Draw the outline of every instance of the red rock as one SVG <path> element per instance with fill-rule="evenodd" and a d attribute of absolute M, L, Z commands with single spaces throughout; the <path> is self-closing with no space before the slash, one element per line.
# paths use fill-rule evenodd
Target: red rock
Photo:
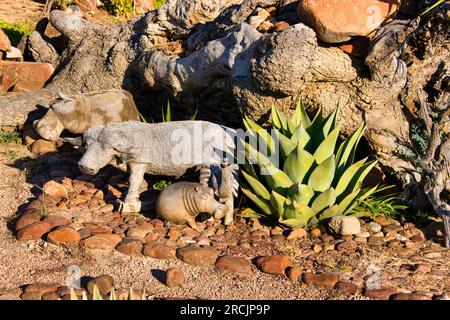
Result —
<path fill-rule="evenodd" d="M 184 274 L 180 269 L 176 268 L 171 268 L 167 270 L 166 275 L 166 285 L 169 287 L 176 287 L 181 285 L 185 283 L 186 279 Z"/>
<path fill-rule="evenodd" d="M 246 259 L 240 257 L 227 255 L 229 256 L 223 256 L 218 258 L 216 262 L 216 267 L 219 271 L 224 272 L 228 272 L 240 274 L 244 275 L 251 274 L 253 270 L 251 262 Z"/>
<path fill-rule="evenodd" d="M 66 187 L 62 184 L 58 183 L 55 181 L 51 180 L 51 181 L 46 182 L 43 187 L 43 192 L 47 195 L 53 198 L 58 200 L 62 198 L 67 198 L 68 194 L 68 191 Z"/>
<path fill-rule="evenodd" d="M 322 273 L 318 274 L 310 273 L 305 273 L 302 275 L 302 279 L 306 284 L 311 285 L 313 285 L 330 289 L 334 287 L 338 281 L 339 279 L 337 275 L 328 273 Z"/>
<path fill-rule="evenodd" d="M 286 29 L 290 26 L 288 22 L 284 21 L 279 21 L 274 24 L 275 31 L 278 32 L 284 31 Z"/>
<path fill-rule="evenodd" d="M 307 231 L 303 228 L 300 228 L 292 230 L 286 238 L 287 240 L 291 240 L 301 238 L 306 238 L 307 234 Z"/>
<path fill-rule="evenodd" d="M 149 0 L 136 0 L 134 1 L 135 13 L 137 14 L 141 14 L 146 13 L 155 9 L 153 1 Z"/>
<path fill-rule="evenodd" d="M 263 272 L 272 274 L 276 274 L 283 275 L 287 267 L 289 267 L 293 265 L 292 259 L 285 255 L 274 255 L 272 256 L 267 256 L 261 257 L 256 260 L 256 264 L 259 269 Z"/>
<path fill-rule="evenodd" d="M 144 243 L 147 243 L 155 241 L 158 239 L 158 235 L 152 232 L 151 232 L 147 233 L 147 234 L 143 240 Z"/>
<path fill-rule="evenodd" d="M 82 12 L 86 12 L 88 13 L 93 12 L 96 10 L 97 6 L 97 0 L 74 0 L 73 3 L 79 6 Z"/>
<path fill-rule="evenodd" d="M 179 259 L 186 263 L 193 265 L 204 267 L 208 267 L 214 265 L 219 255 L 218 251 L 212 248 L 202 247 L 195 245 L 191 245 L 184 248 L 179 249 L 176 254 Z"/>
<path fill-rule="evenodd" d="M 152 243 L 148 243 L 144 246 L 143 253 L 146 257 L 147 256 L 158 259 L 169 259 L 174 258 L 176 254 L 176 250 L 172 247 L 168 245 L 160 243 L 154 242 L 150 242 Z"/>
<path fill-rule="evenodd" d="M 390 297 L 398 292 L 393 289 L 389 288 L 381 288 L 379 289 L 366 289 L 365 293 L 364 294 L 365 296 L 373 299 L 382 300 L 389 300 Z"/>
<path fill-rule="evenodd" d="M 52 229 L 57 227 L 62 226 L 68 225 L 72 222 L 70 220 L 64 217 L 56 215 L 49 215 L 44 218 L 43 221 L 48 221 Z"/>
<path fill-rule="evenodd" d="M 120 242 L 116 247 L 116 250 L 124 254 L 129 255 L 138 255 L 141 253 L 142 249 L 143 246 L 141 241 L 136 238 L 126 238 Z"/>
<path fill-rule="evenodd" d="M 432 271 L 432 265 L 428 263 L 422 263 L 414 266 L 414 270 L 418 273 L 422 274 L 426 274 Z"/>
<path fill-rule="evenodd" d="M 144 224 L 128 229 L 127 234 L 128 237 L 136 237 L 144 239 L 146 235 L 150 232 L 152 232 L 154 228 L 152 224 L 150 223 L 144 223 Z"/>
<path fill-rule="evenodd" d="M 42 217 L 40 213 L 36 210 L 34 211 L 26 212 L 19 217 L 15 224 L 15 231 L 17 231 L 33 223 L 40 221 L 41 217 Z"/>
<path fill-rule="evenodd" d="M 295 266 L 288 268 L 286 274 L 290 281 L 295 282 L 297 282 L 299 279 L 301 274 L 301 270 L 299 267 Z"/>
<path fill-rule="evenodd" d="M 0 72 L 3 76 L 2 82 L 0 84 L 0 94 L 8 92 L 8 90 L 15 92 L 24 92 L 35 91 L 43 88 L 54 72 L 54 68 L 51 64 L 34 62 L 0 61 Z"/>
<path fill-rule="evenodd" d="M 48 292 L 55 292 L 57 289 L 57 287 L 51 284 L 41 283 L 34 283 L 36 284 L 31 284 L 26 286 L 24 290 L 24 292 L 28 293 L 31 292 L 39 292 L 42 294 Z"/>
<path fill-rule="evenodd" d="M 45 221 L 39 221 L 34 223 L 33 223 L 22 228 L 18 231 L 17 235 L 17 239 L 22 241 L 29 240 L 36 240 L 40 239 L 43 235 L 51 230 L 51 227 L 49 223 Z"/>
<path fill-rule="evenodd" d="M 57 300 L 59 299 L 59 295 L 55 292 L 47 292 L 42 295 L 42 300 Z"/>
<path fill-rule="evenodd" d="M 427 295 L 419 293 L 398 293 L 393 295 L 389 298 L 392 300 L 430 300 L 433 298 L 429 295 Z"/>
<path fill-rule="evenodd" d="M 40 292 L 28 292 L 24 293 L 19 297 L 23 300 L 41 300 L 42 298 L 42 293 Z"/>
<path fill-rule="evenodd" d="M 345 241 L 341 243 L 340 243 L 336 246 L 336 250 L 342 252 L 349 254 L 351 254 L 355 252 L 357 248 L 357 242 L 356 242 L 352 240 L 350 241 Z"/>
<path fill-rule="evenodd" d="M 31 145 L 31 151 L 36 155 L 42 155 L 47 153 L 54 152 L 57 150 L 52 142 L 41 139 L 36 141 Z"/>
<path fill-rule="evenodd" d="M 70 227 L 65 226 L 61 226 L 50 232 L 47 236 L 47 240 L 51 243 L 57 245 L 66 245 L 78 243 L 81 239 L 80 235 L 77 231 Z"/>
<path fill-rule="evenodd" d="M 339 291 L 341 293 L 345 295 L 353 295 L 357 292 L 358 288 L 359 287 L 355 284 L 351 282 L 345 281 L 341 281 L 336 284 L 335 289 Z"/>
<path fill-rule="evenodd" d="M 358 38 L 349 42 L 339 45 L 339 48 L 344 52 L 350 55 L 357 57 L 363 57 L 367 55 L 369 51 L 370 47 L 370 41 L 368 38 L 364 37 L 358 37 Z"/>
<path fill-rule="evenodd" d="M 99 234 L 108 234 L 112 233 L 112 230 L 109 228 L 105 226 L 99 226 L 94 223 L 84 223 L 85 228 L 90 231 L 92 235 Z"/>
<path fill-rule="evenodd" d="M 298 8 L 298 12 L 302 21 L 314 29 L 321 40 L 332 43 L 338 43 L 350 40 L 352 36 L 368 36 L 385 21 L 395 15 L 399 8 L 399 0 L 360 0 L 356 1 L 352 0 L 302 0 Z"/>
<path fill-rule="evenodd" d="M 5 33 L 0 29 L 0 51 L 9 51 L 11 47 L 11 43 L 9 39 Z"/>
<path fill-rule="evenodd" d="M 114 249 L 117 245 L 122 239 L 119 235 L 113 234 L 96 234 L 83 240 L 83 242 L 86 248 L 92 249 L 109 250 Z"/>
<path fill-rule="evenodd" d="M 90 294 L 93 294 L 94 286 L 95 285 L 96 285 L 102 295 L 105 295 L 111 292 L 111 291 L 114 286 L 114 280 L 111 276 L 107 275 L 102 275 L 90 280 L 87 284 L 86 288 Z"/>

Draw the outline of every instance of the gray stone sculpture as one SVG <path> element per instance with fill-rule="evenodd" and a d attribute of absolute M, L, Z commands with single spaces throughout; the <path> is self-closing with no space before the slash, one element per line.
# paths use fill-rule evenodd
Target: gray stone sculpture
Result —
<path fill-rule="evenodd" d="M 102 168 L 117 158 L 128 165 L 130 170 L 129 189 L 125 199 L 120 205 L 121 212 L 139 212 L 142 204 L 139 198 L 139 187 L 143 181 L 145 173 L 156 175 L 173 176 L 179 177 L 192 167 L 201 168 L 201 184 L 206 187 L 210 183 L 216 186 L 215 191 L 221 202 L 233 209 L 233 194 L 236 196 L 237 182 L 234 176 L 236 165 L 227 165 L 227 159 L 233 159 L 235 148 L 234 138 L 236 134 L 235 130 L 205 121 L 178 121 L 152 124 L 132 121 L 106 126 L 100 126 L 90 129 L 81 137 L 69 140 L 76 145 L 85 144 L 86 150 L 79 163 L 80 170 L 85 174 L 94 175 Z M 225 219 L 225 224 L 232 223 L 232 209 Z"/>
<path fill-rule="evenodd" d="M 76 134 L 82 134 L 90 128 L 101 125 L 108 125 L 120 122 L 135 120 L 139 120 L 139 113 L 133 99 L 133 96 L 128 92 L 124 90 L 108 90 L 104 91 L 94 92 L 80 95 L 74 98 L 59 93 L 60 101 L 53 104 L 48 110 L 44 117 L 34 122 L 34 129 L 42 138 L 52 141 L 56 141 L 64 129 Z"/>

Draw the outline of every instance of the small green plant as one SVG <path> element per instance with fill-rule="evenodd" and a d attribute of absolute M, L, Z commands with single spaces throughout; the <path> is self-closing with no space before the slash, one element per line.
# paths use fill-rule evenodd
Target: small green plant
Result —
<path fill-rule="evenodd" d="M 132 0 L 104 0 L 103 2 L 105 7 L 108 12 L 109 13 L 114 16 L 124 16 L 128 17 L 133 13 L 134 9 L 134 1 Z"/>
<path fill-rule="evenodd" d="M 5 144 L 13 144 L 11 143 L 18 144 L 22 144 L 22 139 L 20 133 L 16 132 L 3 132 L 1 133 L 0 134 L 0 143 Z"/>
<path fill-rule="evenodd" d="M 163 190 L 172 184 L 172 181 L 161 180 L 157 182 L 152 186 L 153 191 L 154 190 Z"/>
<path fill-rule="evenodd" d="M 394 218 L 398 216 L 400 212 L 408 208 L 409 207 L 403 204 L 403 199 L 399 197 L 392 194 L 388 195 L 380 195 L 380 192 L 384 191 L 393 187 L 394 186 L 387 186 L 379 188 L 373 193 L 365 199 L 360 202 L 357 207 L 353 210 L 353 214 L 358 217 L 369 216 L 382 216 L 388 218 Z"/>
<path fill-rule="evenodd" d="M 26 20 L 13 22 L 12 23 L 5 20 L 0 20 L 0 29 L 2 29 L 11 41 L 12 45 L 16 46 L 21 40 L 23 36 L 28 36 L 34 31 L 35 27 L 35 23 L 27 19 Z"/>
<path fill-rule="evenodd" d="M 96 284 L 93 287 L 92 300 L 96 301 L 97 300 L 104 300 Z M 117 299 L 114 287 L 112 289 L 109 296 L 109 300 L 117 300 Z M 72 288 L 70 293 L 71 299 L 72 300 L 79 300 L 74 290 Z M 131 288 L 130 287 L 127 300 L 133 300 L 133 293 Z M 146 300 L 146 294 L 145 289 L 143 289 L 142 294 L 140 298 L 140 300 Z M 85 291 L 83 291 L 82 294 L 81 299 L 84 300 L 88 300 L 88 298 Z"/>
<path fill-rule="evenodd" d="M 61 8 L 62 6 L 66 6 L 68 7 L 73 4 L 73 0 L 53 0 L 52 7 L 52 8 L 57 9 Z"/>
<path fill-rule="evenodd" d="M 422 168 L 420 166 L 420 161 L 426 157 L 430 137 L 425 129 L 421 129 L 417 127 L 417 126 L 413 124 L 410 131 L 410 138 L 412 143 L 411 147 L 402 146 L 397 152 L 398 156 L 410 162 L 415 165 L 418 172 L 422 172 Z"/>
<path fill-rule="evenodd" d="M 320 107 L 312 121 L 308 116 L 301 102 L 299 102 L 292 118 L 288 118 L 273 105 L 272 110 L 272 135 L 248 118 L 244 118 L 244 125 L 259 144 L 259 152 L 250 143 L 244 143 L 246 150 L 245 154 L 246 162 L 242 167 L 242 174 L 249 187 L 242 186 L 243 192 L 261 211 L 264 216 L 269 217 L 290 228 L 313 226 L 322 221 L 338 215 L 351 215 L 354 208 L 376 191 L 377 187 L 366 190 L 361 189 L 363 180 L 374 166 L 376 161 L 367 162 L 367 158 L 353 163 L 357 146 L 363 134 L 365 127 L 364 123 L 348 138 L 338 145 L 339 127 L 336 123 L 337 108 L 326 120 L 322 116 Z M 267 156 L 261 152 L 261 145 L 263 150 L 267 148 Z"/>
<path fill-rule="evenodd" d="M 159 9 L 166 1 L 167 0 L 153 0 L 154 5 L 155 9 Z"/>
<path fill-rule="evenodd" d="M 161 112 L 161 116 L 162 122 L 168 122 L 172 121 L 172 116 L 170 102 L 171 101 L 167 101 L 166 111 L 162 106 Z M 140 118 L 142 122 L 147 123 L 148 123 L 147 119 L 140 113 L 139 114 Z M 198 110 L 198 108 L 195 113 L 191 116 L 190 120 L 195 120 L 197 116 Z M 151 119 L 152 123 L 155 123 L 154 119 L 152 117 Z"/>

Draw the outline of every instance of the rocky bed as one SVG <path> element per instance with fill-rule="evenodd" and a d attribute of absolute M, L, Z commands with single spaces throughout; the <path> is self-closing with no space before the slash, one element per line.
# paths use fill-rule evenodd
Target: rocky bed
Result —
<path fill-rule="evenodd" d="M 363 231 L 357 236 L 333 236 L 323 227 L 308 231 L 301 229 L 290 232 L 275 226 L 268 227 L 256 219 L 245 220 L 236 217 L 233 225 L 225 226 L 215 221 L 197 222 L 197 231 L 187 226 L 173 225 L 151 217 L 153 213 L 121 215 L 114 210 L 113 202 L 127 190 L 126 176 L 115 168 L 107 168 L 95 177 L 80 175 L 76 168 L 76 155 L 72 151 L 45 154 L 27 163 L 28 181 L 36 195 L 16 209 L 16 217 L 4 217 L 10 229 L 4 231 L 1 247 L 0 299 L 67 299 L 71 297 L 66 286 L 67 268 L 72 265 L 79 266 L 85 290 L 89 278 L 107 274 L 115 279 L 118 298 L 128 298 L 128 288 L 134 287 L 134 297 L 139 298 L 143 287 L 149 299 L 168 298 L 191 298 L 214 299 L 218 298 L 291 299 L 444 299 L 450 294 L 449 252 L 438 243 L 426 238 L 442 241 L 438 222 L 431 222 L 423 231 L 411 223 L 404 223 L 379 217 L 372 220 L 361 220 Z M 14 185 L 25 184 L 26 174 L 10 166 L 19 167 L 23 160 L 4 158 L 1 174 L 6 177 L 17 174 L 12 180 L 5 179 Z M 158 192 L 150 192 L 149 198 L 155 197 Z M 109 291 L 105 288 L 102 292 L 106 298 Z M 8 202 L 3 192 L 3 202 Z"/>

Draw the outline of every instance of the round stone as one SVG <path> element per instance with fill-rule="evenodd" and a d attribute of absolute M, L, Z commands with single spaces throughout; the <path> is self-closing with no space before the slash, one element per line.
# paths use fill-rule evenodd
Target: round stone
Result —
<path fill-rule="evenodd" d="M 81 237 L 79 233 L 72 228 L 64 226 L 61 226 L 56 229 L 55 230 L 50 232 L 47 236 L 47 240 L 51 243 L 57 245 L 65 245 L 78 243 L 81 239 Z"/>
<path fill-rule="evenodd" d="M 241 257 L 226 255 L 228 256 L 223 256 L 218 258 L 216 262 L 216 267 L 219 271 L 224 272 L 228 272 L 240 274 L 245 275 L 252 273 L 253 268 L 251 262 Z"/>
<path fill-rule="evenodd" d="M 186 279 L 184 273 L 180 269 L 176 268 L 171 268 L 167 270 L 166 275 L 166 285 L 171 288 L 179 286 L 185 283 Z"/>

